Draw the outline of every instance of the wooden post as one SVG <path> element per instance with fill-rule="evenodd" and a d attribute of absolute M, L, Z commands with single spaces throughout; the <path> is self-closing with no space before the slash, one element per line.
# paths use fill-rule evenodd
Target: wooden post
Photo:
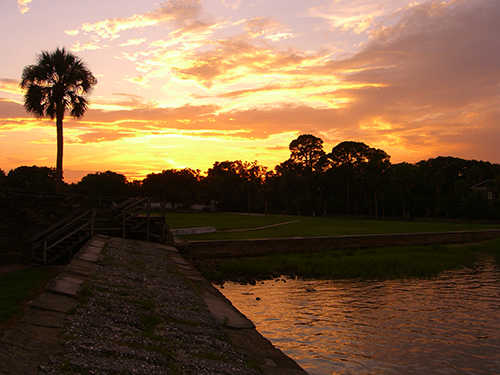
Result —
<path fill-rule="evenodd" d="M 122 238 L 125 238 L 126 234 L 126 212 L 123 211 L 122 214 L 123 215 L 122 218 Z"/>
<path fill-rule="evenodd" d="M 165 243 L 166 237 L 166 199 L 164 198 L 162 198 L 161 203 L 161 207 L 162 229 L 162 243 Z"/>
<path fill-rule="evenodd" d="M 151 202 L 149 196 L 147 199 L 147 209 L 146 207 L 147 213 L 146 231 L 146 241 L 149 242 L 150 232 L 150 210 Z"/>

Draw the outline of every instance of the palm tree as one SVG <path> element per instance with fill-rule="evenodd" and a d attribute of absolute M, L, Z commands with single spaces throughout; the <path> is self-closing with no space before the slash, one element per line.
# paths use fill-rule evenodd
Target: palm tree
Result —
<path fill-rule="evenodd" d="M 62 188 L 63 160 L 63 121 L 66 111 L 70 110 L 71 117 L 82 118 L 88 107 L 88 98 L 93 88 L 97 83 L 96 79 L 83 61 L 72 53 L 58 48 L 51 53 L 44 51 L 40 54 L 36 65 L 29 65 L 24 68 L 20 85 L 22 89 L 26 89 L 24 96 L 24 105 L 26 110 L 37 118 L 50 117 L 52 121 L 56 117 L 57 139 L 56 192 L 61 194 Z"/>

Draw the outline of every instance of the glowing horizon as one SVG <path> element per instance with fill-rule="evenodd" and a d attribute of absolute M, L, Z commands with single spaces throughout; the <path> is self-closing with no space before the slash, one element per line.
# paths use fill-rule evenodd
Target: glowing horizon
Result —
<path fill-rule="evenodd" d="M 499 3 L 492 0 L 465 0 L 431 1 L 390 0 L 386 2 L 337 0 L 287 1 L 286 7 L 278 0 L 186 0 L 127 2 L 110 1 L 105 3 L 91 0 L 83 4 L 62 3 L 56 0 L 20 0 L 1 3 L 0 8 L 0 27 L 9 38 L 2 39 L 0 85 L 0 168 L 6 172 L 21 165 L 55 166 L 55 122 L 33 119 L 24 111 L 19 84 L 22 68 L 35 62 L 37 53 L 63 46 L 82 57 L 98 80 L 87 114 L 80 120 L 65 117 L 64 181 L 75 182 L 86 174 L 110 170 L 124 174 L 130 179 L 141 179 L 150 173 L 172 168 L 192 168 L 205 172 L 217 161 L 232 160 L 255 161 L 271 169 L 289 157 L 288 144 L 301 134 L 312 134 L 323 139 L 326 153 L 343 140 L 359 141 L 384 150 L 391 156 L 391 162 L 414 162 L 438 156 L 451 156 L 499 163 L 500 77 Z M 42 20 L 54 19 L 53 9 L 59 9 L 61 17 L 40 27 Z"/>

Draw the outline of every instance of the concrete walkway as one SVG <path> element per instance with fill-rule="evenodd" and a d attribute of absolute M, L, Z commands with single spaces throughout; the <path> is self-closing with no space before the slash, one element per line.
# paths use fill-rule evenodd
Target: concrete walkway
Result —
<path fill-rule="evenodd" d="M 240 312 L 172 247 L 151 243 L 96 236 L 84 246 L 60 275 L 48 283 L 43 294 L 32 303 L 26 314 L 17 325 L 0 339 L 0 374 L 75 374 L 79 373 L 162 374 L 176 373 L 185 374 L 306 374 L 296 363 L 277 349 L 256 331 L 254 325 Z"/>

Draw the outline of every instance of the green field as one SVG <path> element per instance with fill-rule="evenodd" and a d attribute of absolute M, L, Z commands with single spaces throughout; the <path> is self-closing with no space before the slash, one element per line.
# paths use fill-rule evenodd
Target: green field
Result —
<path fill-rule="evenodd" d="M 260 238 L 318 237 L 323 236 L 334 236 L 372 234 L 410 233 L 440 232 L 477 230 L 500 229 L 500 224 L 453 223 L 439 222 L 402 221 L 323 217 L 308 217 L 277 215 L 262 216 L 256 215 L 221 213 L 167 213 L 167 222 L 171 228 L 214 227 L 219 231 L 215 233 L 183 236 L 180 237 L 187 240 L 253 239 Z M 287 223 L 282 225 L 261 229 L 230 232 L 225 232 L 230 230 L 253 229 L 273 225 L 281 223 Z"/>

